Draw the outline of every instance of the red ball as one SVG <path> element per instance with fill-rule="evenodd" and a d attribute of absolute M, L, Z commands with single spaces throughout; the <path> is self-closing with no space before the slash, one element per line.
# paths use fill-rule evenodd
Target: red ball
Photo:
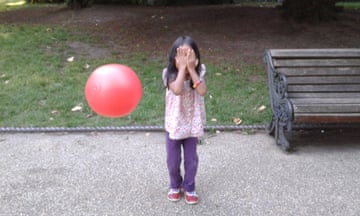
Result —
<path fill-rule="evenodd" d="M 119 64 L 107 64 L 97 68 L 92 72 L 87 81 L 85 87 L 85 96 L 88 103 L 92 110 L 98 114 L 107 117 L 121 117 L 130 114 L 137 106 L 140 101 L 142 94 L 142 88 L 140 80 L 134 71 L 127 66 Z"/>

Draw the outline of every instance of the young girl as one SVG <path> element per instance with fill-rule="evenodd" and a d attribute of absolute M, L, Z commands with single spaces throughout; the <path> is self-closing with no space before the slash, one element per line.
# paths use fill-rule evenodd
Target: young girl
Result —
<path fill-rule="evenodd" d="M 182 36 L 175 41 L 170 51 L 168 67 L 163 70 L 163 81 L 166 86 L 165 109 L 166 151 L 167 149 L 167 163 L 170 179 L 170 190 L 167 196 L 170 201 L 180 201 L 182 189 L 184 190 L 186 203 L 190 204 L 194 204 L 198 203 L 198 196 L 195 191 L 195 177 L 197 172 L 198 162 L 197 148 L 198 140 L 204 133 L 203 129 L 205 124 L 205 108 L 203 96 L 207 93 L 207 89 L 204 78 L 206 72 L 205 66 L 200 63 L 200 55 L 198 47 L 192 38 L 188 36 Z M 181 147 L 183 148 L 184 156 L 184 177 L 181 176 L 180 168 L 181 162 Z"/>

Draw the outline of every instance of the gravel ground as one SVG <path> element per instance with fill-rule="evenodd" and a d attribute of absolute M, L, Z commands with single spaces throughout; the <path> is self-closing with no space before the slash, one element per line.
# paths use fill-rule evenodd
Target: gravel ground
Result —
<path fill-rule="evenodd" d="M 293 135 L 294 143 L 298 146 L 297 151 L 288 155 L 275 146 L 273 138 L 261 131 L 253 135 L 246 135 L 239 132 L 225 132 L 217 134 L 206 133 L 205 142 L 198 147 L 200 162 L 197 178 L 197 191 L 200 197 L 200 204 L 192 206 L 186 204 L 183 199 L 175 204 L 166 199 L 168 180 L 165 158 L 164 133 L 129 132 L 77 133 L 0 133 L 0 215 L 218 215 L 313 215 L 360 215 L 360 170 L 359 166 L 360 136 L 355 132 L 348 134 L 323 131 L 319 133 L 299 133 Z"/>

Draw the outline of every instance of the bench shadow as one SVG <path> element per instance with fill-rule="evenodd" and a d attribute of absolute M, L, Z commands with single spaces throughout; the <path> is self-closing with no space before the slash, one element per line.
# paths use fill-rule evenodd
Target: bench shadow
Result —
<path fill-rule="evenodd" d="M 287 137 L 292 146 L 294 146 L 294 152 L 315 151 L 324 152 L 322 151 L 331 152 L 336 152 L 343 151 L 341 152 L 356 151 L 360 151 L 360 129 L 348 128 L 344 129 L 316 129 L 296 130 L 287 135 Z"/>

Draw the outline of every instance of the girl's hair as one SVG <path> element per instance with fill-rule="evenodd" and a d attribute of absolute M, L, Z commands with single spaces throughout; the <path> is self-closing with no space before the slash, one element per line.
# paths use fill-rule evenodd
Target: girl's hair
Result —
<path fill-rule="evenodd" d="M 166 73 L 165 75 L 166 81 L 166 87 L 169 88 L 169 83 L 175 80 L 177 76 L 178 72 L 175 59 L 177 52 L 177 48 L 183 45 L 187 45 L 191 47 L 194 51 L 195 55 L 198 60 L 198 63 L 195 69 L 198 75 L 200 75 L 201 66 L 200 59 L 200 53 L 197 45 L 193 39 L 189 36 L 179 36 L 175 41 L 172 46 L 170 51 L 169 60 Z M 193 83 L 191 79 L 190 84 L 190 86 L 193 87 Z"/>

